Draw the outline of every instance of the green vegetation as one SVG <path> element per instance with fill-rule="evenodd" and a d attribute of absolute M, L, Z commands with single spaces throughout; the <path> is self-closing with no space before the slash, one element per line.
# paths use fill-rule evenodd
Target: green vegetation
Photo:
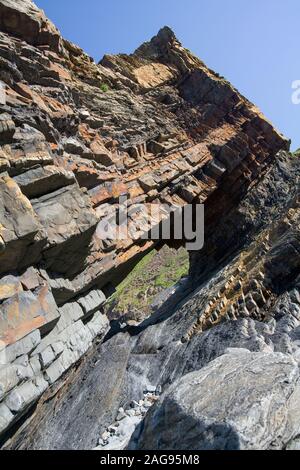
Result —
<path fill-rule="evenodd" d="M 101 84 L 100 88 L 102 92 L 103 92 L 105 93 L 109 91 L 109 86 L 106 84 Z"/>
<path fill-rule="evenodd" d="M 117 287 L 116 291 L 107 303 L 106 310 L 110 318 L 117 318 L 121 316 L 126 315 L 128 319 L 140 319 L 148 316 L 151 312 L 151 304 L 156 296 L 165 289 L 171 287 L 183 277 L 188 274 L 189 264 L 188 252 L 182 248 L 178 250 L 172 249 L 165 246 L 159 251 L 154 250 L 144 257 L 135 267 L 122 283 Z"/>
<path fill-rule="evenodd" d="M 294 156 L 299 157 L 300 157 L 300 149 L 296 150 L 293 154 Z"/>
<path fill-rule="evenodd" d="M 161 266 L 160 274 L 155 278 L 155 286 L 160 287 L 166 289 L 174 285 L 178 280 L 187 275 L 189 267 L 189 260 L 187 254 L 185 250 L 179 250 L 176 256 L 171 256 L 166 258 L 165 264 Z"/>

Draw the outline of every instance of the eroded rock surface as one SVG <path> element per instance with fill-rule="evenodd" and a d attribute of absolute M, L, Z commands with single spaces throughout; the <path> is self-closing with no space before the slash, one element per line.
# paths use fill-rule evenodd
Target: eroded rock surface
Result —
<path fill-rule="evenodd" d="M 278 353 L 251 353 L 246 350 L 234 349 L 200 370 L 186 375 L 180 380 L 174 383 L 162 398 L 160 403 L 147 415 L 138 442 L 138 449 L 169 450 L 246 450 L 282 449 L 292 439 L 299 434 L 300 426 L 299 405 L 300 395 L 299 370 L 298 365 L 291 357 Z"/>

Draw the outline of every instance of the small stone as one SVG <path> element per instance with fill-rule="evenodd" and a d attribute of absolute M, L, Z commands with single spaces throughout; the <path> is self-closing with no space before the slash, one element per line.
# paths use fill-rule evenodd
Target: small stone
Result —
<path fill-rule="evenodd" d="M 129 406 L 132 408 L 135 408 L 139 406 L 139 403 L 137 401 L 133 400 L 130 404 Z"/>
<path fill-rule="evenodd" d="M 116 418 L 116 421 L 120 421 L 126 418 L 127 416 L 127 415 L 124 410 L 123 408 L 120 408 Z"/>
<path fill-rule="evenodd" d="M 144 408 L 150 408 L 151 407 L 153 403 L 148 400 L 145 400 L 144 403 Z"/>
<path fill-rule="evenodd" d="M 111 434 L 107 431 L 106 431 L 102 433 L 101 438 L 103 441 L 107 441 L 109 439 L 110 435 Z"/>
<path fill-rule="evenodd" d="M 115 435 L 117 433 L 118 429 L 117 430 L 118 426 L 118 423 L 114 424 L 116 425 L 110 426 L 109 425 L 108 431 L 109 431 L 111 435 Z"/>

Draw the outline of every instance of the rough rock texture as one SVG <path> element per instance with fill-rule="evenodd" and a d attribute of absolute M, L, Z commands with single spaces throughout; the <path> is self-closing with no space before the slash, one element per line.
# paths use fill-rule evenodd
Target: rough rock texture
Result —
<path fill-rule="evenodd" d="M 170 298 L 159 311 L 140 325 L 117 334 L 95 349 L 92 358 L 83 365 L 72 385 L 67 387 L 61 398 L 56 397 L 44 404 L 35 414 L 30 424 L 30 434 L 25 428 L 9 443 L 9 447 L 34 449 L 43 448 L 91 449 L 97 446 L 99 437 L 116 419 L 120 406 L 126 410 L 132 400 L 139 401 L 150 387 L 161 387 L 167 395 L 170 384 L 195 371 L 199 371 L 227 352 L 228 348 L 240 348 L 259 353 L 263 363 L 268 364 L 268 356 L 278 352 L 284 355 L 283 363 L 299 364 L 300 358 L 300 293 L 299 266 L 295 268 L 300 258 L 294 251 L 287 257 L 288 240 L 292 241 L 291 247 L 297 250 L 297 234 L 299 230 L 299 160 L 287 154 L 281 156 L 260 182 L 251 189 L 233 213 L 252 223 L 251 235 L 221 263 L 217 256 L 212 270 L 195 290 Z M 289 442 L 286 436 L 280 441 L 280 432 L 273 434 L 275 445 L 279 447 L 293 448 L 297 445 L 296 422 Z M 274 263 L 274 253 L 281 264 L 281 270 L 283 274 L 292 269 L 288 276 L 284 275 L 278 283 L 278 262 Z M 139 448 L 139 428 L 128 446 Z M 261 386 L 267 392 L 263 375 L 257 374 L 256 379 L 257 387 Z M 244 448 L 255 447 L 254 441 L 243 442 Z M 227 397 L 227 387 L 223 386 L 223 398 Z M 213 411 L 217 405 L 213 399 L 210 403 Z M 266 417 L 265 424 L 269 430 L 271 425 Z M 245 395 L 250 397 L 250 389 L 246 388 Z M 286 374 L 285 365 L 282 369 L 282 376 Z M 255 219 L 256 209 L 261 216 Z M 273 445 L 268 441 L 266 447 Z"/>
<path fill-rule="evenodd" d="M 22 428 L 9 445 L 26 448 L 91 448 L 96 446 L 99 436 L 114 420 L 119 407 L 140 396 L 149 385 L 166 387 L 187 373 L 202 368 L 230 347 L 240 347 L 263 352 L 273 350 L 297 356 L 297 328 L 299 324 L 299 160 L 286 152 L 289 144 L 250 102 L 182 46 L 169 28 L 165 27 L 149 42 L 144 44 L 131 55 L 105 56 L 98 65 L 76 46 L 66 41 L 31 1 L 0 0 L 0 80 L 6 84 L 6 104 L 0 107 L 0 347 L 3 380 L 0 384 L 0 432 L 4 441 L 41 395 L 46 392 L 31 421 L 31 432 L 24 435 Z M 60 379 L 88 351 L 97 336 L 100 343 L 110 325 L 101 308 L 112 285 L 117 285 L 140 258 L 159 242 L 142 237 L 169 217 L 168 211 L 190 204 L 204 203 L 206 208 L 206 243 L 201 253 L 191 253 L 190 296 L 182 300 L 178 292 L 149 320 L 112 338 L 112 331 L 104 345 L 94 345 L 94 356 L 80 367 L 73 383 L 71 369 L 67 388 Z M 119 240 L 103 229 L 117 210 L 121 216 L 129 210 L 128 234 Z M 154 203 L 163 210 L 160 215 L 146 220 L 143 211 L 129 211 L 142 202 L 146 207 Z M 119 222 L 122 233 L 127 229 Z"/>
<path fill-rule="evenodd" d="M 215 360 L 199 371 L 185 375 L 182 379 L 174 383 L 162 398 L 160 404 L 152 409 L 145 419 L 138 441 L 138 449 L 169 450 L 233 450 L 248 449 L 246 450 L 281 449 L 300 432 L 300 388 L 298 363 L 290 357 L 279 353 L 262 354 L 240 349 L 233 350 Z"/>

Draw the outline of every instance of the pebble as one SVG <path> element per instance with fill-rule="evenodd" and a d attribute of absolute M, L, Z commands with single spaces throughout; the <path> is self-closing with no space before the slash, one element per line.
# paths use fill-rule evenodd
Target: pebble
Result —
<path fill-rule="evenodd" d="M 153 404 L 154 403 L 148 400 L 145 400 L 143 406 L 146 408 L 150 408 Z"/>
<path fill-rule="evenodd" d="M 118 423 L 117 423 L 113 426 L 109 426 L 108 430 L 110 433 L 111 434 L 116 434 L 118 430 L 117 427 L 118 427 Z"/>
<path fill-rule="evenodd" d="M 107 431 L 105 431 L 101 436 L 102 440 L 105 441 L 110 437 L 110 433 Z"/>
<path fill-rule="evenodd" d="M 149 410 L 157 400 L 161 390 L 161 387 L 152 387 L 150 385 L 144 393 L 144 398 L 138 402 L 134 400 L 130 402 L 128 411 L 123 409 L 125 408 L 120 407 L 117 414 L 116 421 L 113 425 L 109 426 L 107 430 L 102 434 L 99 440 L 99 446 L 96 450 L 114 449 L 123 448 L 130 439 L 135 429 L 142 420 Z"/>
<path fill-rule="evenodd" d="M 124 419 L 128 416 L 125 411 L 124 408 L 120 407 L 122 408 L 119 408 L 118 415 L 117 413 L 116 421 L 120 421 Z"/>

